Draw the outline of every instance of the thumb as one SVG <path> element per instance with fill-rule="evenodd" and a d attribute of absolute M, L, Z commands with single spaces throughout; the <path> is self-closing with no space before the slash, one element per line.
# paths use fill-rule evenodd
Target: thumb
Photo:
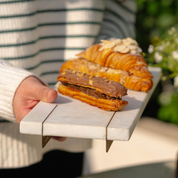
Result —
<path fill-rule="evenodd" d="M 40 85 L 42 86 L 38 88 L 36 94 L 38 95 L 35 97 L 42 101 L 50 103 L 54 102 L 57 97 L 57 91 L 46 86 L 42 85 Z"/>
<path fill-rule="evenodd" d="M 25 90 L 25 95 L 29 96 L 30 98 L 35 100 L 39 100 L 50 103 L 55 101 L 55 100 L 57 97 L 57 91 L 43 84 L 42 83 L 41 81 L 34 77 L 30 77 L 26 79 L 22 84 L 23 84 L 21 88 Z"/>

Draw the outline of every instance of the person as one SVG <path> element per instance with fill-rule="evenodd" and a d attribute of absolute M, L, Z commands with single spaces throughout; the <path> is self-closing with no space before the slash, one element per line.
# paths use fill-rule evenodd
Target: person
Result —
<path fill-rule="evenodd" d="M 134 27 L 136 8 L 136 4 L 134 0 L 77 0 L 68 0 L 64 1 L 60 0 L 0 0 L 0 144 L 0 176 L 12 174 L 21 176 L 23 171 L 28 175 L 47 174 L 55 171 L 64 177 L 73 177 L 81 175 L 83 162 L 83 153 L 93 145 L 90 139 L 55 137 L 42 149 L 40 144 L 42 140 L 40 136 L 24 134 L 19 133 L 19 123 L 32 108 L 41 100 L 47 102 L 53 102 L 57 96 L 57 91 L 52 88 L 57 82 L 58 72 L 63 62 L 72 58 L 78 53 L 95 43 L 99 43 L 101 39 L 122 38 L 128 37 L 135 38 L 135 31 Z M 38 170 L 34 174 L 34 169 Z"/>

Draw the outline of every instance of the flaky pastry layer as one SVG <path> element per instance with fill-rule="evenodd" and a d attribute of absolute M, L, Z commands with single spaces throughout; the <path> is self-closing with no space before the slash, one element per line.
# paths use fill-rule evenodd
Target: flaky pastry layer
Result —
<path fill-rule="evenodd" d="M 94 44 L 94 45 L 88 48 L 82 52 L 76 55 L 77 56 L 86 59 L 90 61 L 101 65 L 104 66 L 112 68 L 117 69 L 123 70 L 129 72 L 129 74 L 134 75 L 141 78 L 146 78 L 150 79 L 154 77 L 152 75 L 150 72 L 147 67 L 147 64 L 144 59 L 142 55 L 140 54 L 122 53 L 114 51 L 112 48 L 100 50 L 101 47 L 103 47 L 99 44 Z"/>
<path fill-rule="evenodd" d="M 99 108 L 108 111 L 117 111 L 123 109 L 128 103 L 127 101 L 115 99 L 115 100 L 100 99 L 100 98 L 97 99 L 94 97 L 73 89 L 71 89 L 61 84 L 59 84 L 58 91 L 64 95 L 66 95 L 79 100 L 88 104 Z"/>
<path fill-rule="evenodd" d="M 80 58 L 78 59 L 73 59 L 68 61 L 64 63 L 63 64 L 60 70 L 60 72 L 61 72 L 69 68 L 73 70 L 79 71 L 87 74 L 92 75 L 98 76 L 104 78 L 106 77 L 108 80 L 112 80 L 120 83 L 126 87 L 128 89 L 130 89 L 138 91 L 142 91 L 146 92 L 150 90 L 152 88 L 153 84 L 152 80 L 149 78 L 143 78 L 137 77 L 133 75 L 129 75 L 129 73 L 123 70 L 115 69 L 110 68 L 106 67 L 100 65 L 89 61 L 84 59 L 80 59 Z"/>

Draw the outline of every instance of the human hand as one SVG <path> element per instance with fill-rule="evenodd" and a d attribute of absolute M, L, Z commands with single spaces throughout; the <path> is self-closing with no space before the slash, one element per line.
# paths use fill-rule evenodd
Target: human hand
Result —
<path fill-rule="evenodd" d="M 57 91 L 50 88 L 42 84 L 37 78 L 33 77 L 28 77 L 21 83 L 16 92 L 14 98 L 13 105 L 14 113 L 16 117 L 16 121 L 19 123 L 31 110 L 32 108 L 36 106 L 36 105 L 39 101 L 43 101 L 48 103 L 52 103 L 57 97 Z M 53 137 L 55 140 L 62 141 L 66 140 L 66 137 Z"/>

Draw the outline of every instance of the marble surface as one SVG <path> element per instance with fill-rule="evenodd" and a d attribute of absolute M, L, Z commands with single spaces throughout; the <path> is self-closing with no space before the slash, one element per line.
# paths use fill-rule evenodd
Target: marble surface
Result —
<path fill-rule="evenodd" d="M 128 90 L 128 95 L 122 99 L 128 101 L 128 105 L 122 110 L 117 112 L 111 112 L 105 111 L 87 104 L 75 99 L 59 94 L 57 98 L 54 103 L 49 103 L 39 102 L 35 108 L 21 121 L 20 126 L 20 132 L 25 134 L 29 134 L 42 135 L 42 126 L 43 128 L 43 135 L 72 137 L 81 138 L 103 139 L 114 140 L 129 140 L 150 97 L 158 83 L 160 79 L 161 75 L 161 68 L 148 68 L 152 73 L 154 77 L 153 79 L 154 85 L 152 89 L 148 93 Z M 107 130 L 107 137 L 106 134 L 106 128 Z"/>

